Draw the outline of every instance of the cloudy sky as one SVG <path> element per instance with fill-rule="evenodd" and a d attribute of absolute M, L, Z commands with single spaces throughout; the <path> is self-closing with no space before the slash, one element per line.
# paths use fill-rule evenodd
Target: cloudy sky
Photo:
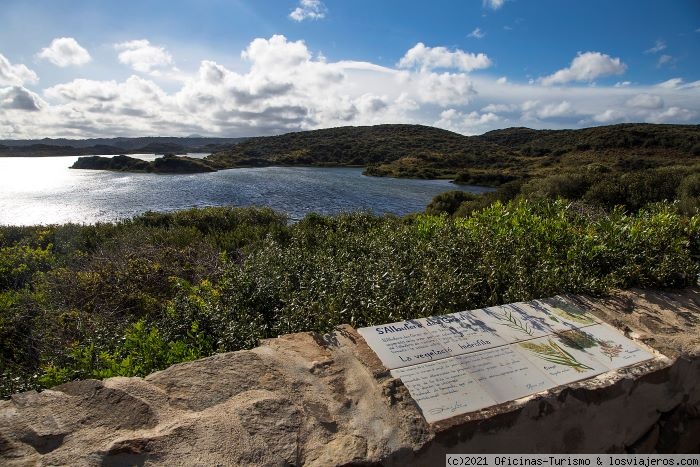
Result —
<path fill-rule="evenodd" d="M 422 123 L 472 135 L 515 125 L 536 128 L 572 128 L 623 122 L 700 123 L 700 3 L 696 0 L 619 2 L 607 0 L 463 0 L 459 1 L 363 0 L 119 0 L 2 0 L 0 11 L 0 138 L 82 137 L 164 135 L 185 136 L 190 134 L 233 136 L 264 135 L 325 127 L 387 123 Z"/>

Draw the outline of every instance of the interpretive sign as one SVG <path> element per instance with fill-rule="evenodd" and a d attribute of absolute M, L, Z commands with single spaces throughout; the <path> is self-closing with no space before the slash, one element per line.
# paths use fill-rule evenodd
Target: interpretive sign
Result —
<path fill-rule="evenodd" d="M 428 422 L 433 422 L 516 399 L 651 359 L 653 355 L 613 328 L 601 322 L 562 297 L 518 303 L 362 328 L 357 330 L 395 377 L 400 378 L 418 404 Z"/>

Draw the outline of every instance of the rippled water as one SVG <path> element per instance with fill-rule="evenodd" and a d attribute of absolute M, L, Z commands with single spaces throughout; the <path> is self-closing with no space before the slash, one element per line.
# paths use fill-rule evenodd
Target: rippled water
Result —
<path fill-rule="evenodd" d="M 444 180 L 419 180 L 365 177 L 360 168 L 302 168 L 278 167 L 234 169 L 202 174 L 179 175 L 136 174 L 67 169 L 78 157 L 39 157 L 35 158 L 0 158 L 0 224 L 27 225 L 73 222 L 88 223 L 127 218 L 146 211 L 169 211 L 193 207 L 232 205 L 236 206 L 263 205 L 285 213 L 292 219 L 299 219 L 309 212 L 328 214 L 344 211 L 369 210 L 375 213 L 391 213 L 400 215 L 423 210 L 432 198 L 439 193 L 457 188 L 480 193 L 489 190 L 481 187 L 458 187 Z M 152 160 L 157 156 L 141 154 L 142 159 Z"/>

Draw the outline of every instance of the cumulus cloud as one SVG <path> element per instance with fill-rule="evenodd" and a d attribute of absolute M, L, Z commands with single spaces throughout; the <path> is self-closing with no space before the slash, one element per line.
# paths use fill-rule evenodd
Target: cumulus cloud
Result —
<path fill-rule="evenodd" d="M 476 94 L 472 82 L 466 74 L 460 73 L 431 73 L 421 72 L 407 79 L 414 92 L 422 103 L 432 103 L 441 105 L 460 104 L 467 104 L 470 100 L 472 96 Z"/>
<path fill-rule="evenodd" d="M 449 68 L 456 69 L 467 72 L 477 69 L 482 69 L 490 67 L 493 64 L 486 54 L 482 53 L 477 54 L 465 52 L 459 49 L 451 51 L 444 47 L 426 47 L 421 41 L 406 52 L 397 65 L 401 68 L 419 68 L 424 71 L 431 70 L 437 68 Z"/>
<path fill-rule="evenodd" d="M 465 134 L 476 134 L 504 126 L 527 126 L 535 128 L 567 128 L 628 121 L 677 123 L 697 121 L 700 110 L 700 81 L 685 83 L 680 77 L 655 85 L 588 86 L 573 83 L 554 87 L 535 82 L 530 84 L 513 82 L 483 73 L 469 74 L 470 66 L 460 65 L 460 51 L 426 47 L 415 59 L 408 51 L 410 66 L 403 68 L 382 66 L 371 62 L 343 61 L 330 62 L 308 47 L 305 42 L 276 35 L 253 40 L 242 50 L 240 67 L 233 70 L 213 60 L 202 60 L 197 70 L 187 74 L 180 72 L 178 84 L 165 90 L 142 74 L 136 74 L 125 80 L 101 80 L 79 79 L 54 85 L 43 91 L 43 99 L 17 83 L 0 84 L 0 135 L 18 137 L 59 136 L 70 137 L 204 134 L 208 135 L 253 136 L 335 126 L 386 123 L 412 123 L 433 124 Z M 0 59 L 1 76 L 17 76 L 22 68 Z"/>
<path fill-rule="evenodd" d="M 289 14 L 289 18 L 295 21 L 300 22 L 308 19 L 313 20 L 323 19 L 327 12 L 326 6 L 319 0 L 300 0 L 299 5 Z"/>
<path fill-rule="evenodd" d="M 4 55 L 0 54 L 0 85 L 11 85 L 20 86 L 28 82 L 33 83 L 38 81 L 38 75 L 23 64 L 12 64 Z"/>
<path fill-rule="evenodd" d="M 9 109 L 27 111 L 38 111 L 45 105 L 39 96 L 23 87 L 19 86 L 10 86 L 12 87 L 0 88 L 0 109 Z"/>
<path fill-rule="evenodd" d="M 81 66 L 91 61 L 91 57 L 87 50 L 80 45 L 73 37 L 61 37 L 53 39 L 51 43 L 48 47 L 44 48 L 37 54 L 38 58 L 47 60 L 55 65 L 60 67 L 75 66 Z"/>
<path fill-rule="evenodd" d="M 494 10 L 500 9 L 503 5 L 505 1 L 506 0 L 483 0 L 483 6 L 486 7 L 490 8 Z"/>
<path fill-rule="evenodd" d="M 485 37 L 485 33 L 478 27 L 476 27 L 472 32 L 468 34 L 468 37 L 470 37 L 478 39 Z"/>
<path fill-rule="evenodd" d="M 492 112 L 486 112 L 482 113 L 475 111 L 465 113 L 453 108 L 449 108 L 441 112 L 438 120 L 433 123 L 433 126 L 465 134 L 474 134 L 481 133 L 487 126 L 501 121 L 501 118 L 496 114 Z"/>
<path fill-rule="evenodd" d="M 698 115 L 698 112 L 677 106 L 673 106 L 661 112 L 652 114 L 648 120 L 653 123 L 666 123 L 682 121 L 688 121 L 694 118 Z"/>
<path fill-rule="evenodd" d="M 133 40 L 115 44 L 115 49 L 119 51 L 118 57 L 120 62 L 129 66 L 136 71 L 143 73 L 151 73 L 160 68 L 171 66 L 173 63 L 173 59 L 170 53 L 163 47 L 151 45 L 149 41 L 145 39 Z"/>
<path fill-rule="evenodd" d="M 481 109 L 482 113 L 483 112 L 503 113 L 516 111 L 518 108 L 518 106 L 513 104 L 488 104 Z"/>
<path fill-rule="evenodd" d="M 602 76 L 617 75 L 623 74 L 627 67 L 619 58 L 613 58 L 608 55 L 597 52 L 587 52 L 583 53 L 579 52 L 568 67 L 560 70 L 551 75 L 541 78 L 540 81 L 543 85 L 563 84 L 574 81 L 592 81 L 597 78 Z"/>
<path fill-rule="evenodd" d="M 660 96 L 646 93 L 641 93 L 627 100 L 625 104 L 629 107 L 649 109 L 658 109 L 663 107 L 664 103 L 663 99 Z"/>
<path fill-rule="evenodd" d="M 574 108 L 570 102 L 566 101 L 562 101 L 558 103 L 553 103 L 545 105 L 537 111 L 537 115 L 539 118 L 546 119 L 556 117 L 571 116 L 569 115 L 575 114 Z"/>

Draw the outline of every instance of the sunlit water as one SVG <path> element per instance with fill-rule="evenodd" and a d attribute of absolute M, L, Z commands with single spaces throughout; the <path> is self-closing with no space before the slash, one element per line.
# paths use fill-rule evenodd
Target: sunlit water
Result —
<path fill-rule="evenodd" d="M 185 208 L 211 206 L 268 206 L 285 213 L 294 221 L 311 212 L 326 214 L 359 210 L 402 215 L 423 210 L 434 196 L 447 190 L 460 189 L 473 192 L 488 191 L 482 187 L 459 187 L 444 180 L 419 180 L 366 177 L 359 168 L 302 168 L 278 167 L 234 169 L 202 174 L 170 175 L 113 172 L 69 169 L 78 157 L 32 157 L 26 158 L 0 158 L 0 224 L 9 225 L 49 224 L 70 222 L 91 223 L 128 218 L 146 211 L 171 211 Z M 155 155 L 139 155 L 142 159 L 153 160 Z"/>

